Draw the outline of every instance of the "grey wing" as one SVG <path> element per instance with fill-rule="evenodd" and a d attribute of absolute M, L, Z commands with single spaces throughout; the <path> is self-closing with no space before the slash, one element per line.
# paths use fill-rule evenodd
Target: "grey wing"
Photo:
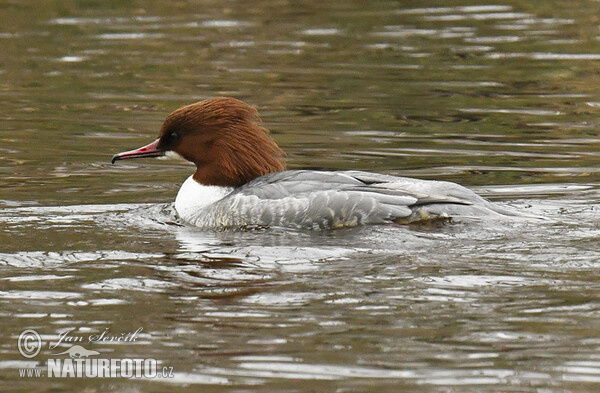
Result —
<path fill-rule="evenodd" d="M 481 217 L 493 215 L 516 216 L 516 212 L 503 208 L 488 201 L 466 188 L 454 183 L 439 181 L 428 181 L 357 171 L 329 172 L 299 170 L 274 173 L 258 178 L 204 209 L 197 217 L 195 225 L 203 227 L 284 226 L 292 226 L 306 228 L 330 228 L 391 222 L 409 222 L 438 217 Z"/>
<path fill-rule="evenodd" d="M 358 171 L 347 171 L 346 173 L 365 183 L 377 188 L 383 188 L 393 190 L 399 190 L 409 193 L 418 197 L 421 204 L 436 203 L 452 203 L 468 205 L 479 203 L 486 200 L 474 192 L 458 184 L 450 182 L 433 180 L 428 181 L 417 179 Z"/>
<path fill-rule="evenodd" d="M 495 218 L 502 219 L 529 218 L 540 219 L 541 217 L 532 215 L 504 206 L 499 205 L 491 202 L 465 187 L 455 183 L 443 181 L 430 181 L 357 171 L 348 171 L 346 173 L 374 187 L 382 187 L 388 189 L 400 189 L 413 195 L 418 198 L 418 202 L 412 206 L 413 214 L 412 220 L 435 217 L 472 218 Z"/>
<path fill-rule="evenodd" d="M 321 171 L 296 170 L 275 173 L 258 178 L 237 190 L 236 193 L 247 195 L 255 195 L 263 199 L 277 199 L 289 196 L 300 196 L 317 191 L 330 190 L 365 192 L 385 195 L 408 196 L 418 198 L 418 204 L 439 202 L 470 204 L 474 202 L 479 202 L 482 198 L 471 191 L 455 183 L 436 181 L 428 181 L 360 171 Z"/>
<path fill-rule="evenodd" d="M 202 222 L 196 222 L 197 226 L 292 226 L 310 228 L 329 228 L 390 222 L 399 219 L 409 218 L 417 207 L 430 204 L 471 204 L 466 199 L 420 192 L 410 179 L 360 172 L 286 171 L 264 176 L 242 187 L 223 199 L 211 205 L 202 215 Z"/>
<path fill-rule="evenodd" d="M 304 228 L 333 228 L 365 224 L 389 222 L 399 217 L 409 217 L 412 213 L 410 206 L 415 204 L 416 198 L 404 195 L 390 195 L 354 190 L 328 190 L 324 191 L 313 191 L 300 196 L 288 196 L 276 199 L 263 199 L 256 195 L 235 194 L 218 201 L 209 208 L 203 217 L 219 226 L 292 226 Z"/>

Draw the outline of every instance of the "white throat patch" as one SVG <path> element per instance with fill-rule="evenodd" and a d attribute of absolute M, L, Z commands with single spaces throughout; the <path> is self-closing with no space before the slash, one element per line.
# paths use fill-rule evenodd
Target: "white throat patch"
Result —
<path fill-rule="evenodd" d="M 233 188 L 229 187 L 213 186 L 208 186 L 200 184 L 193 179 L 193 176 L 189 176 L 182 185 L 177 195 L 175 202 L 175 208 L 180 217 L 186 221 L 190 221 L 190 218 L 198 215 L 198 211 L 221 199 L 233 191 Z"/>

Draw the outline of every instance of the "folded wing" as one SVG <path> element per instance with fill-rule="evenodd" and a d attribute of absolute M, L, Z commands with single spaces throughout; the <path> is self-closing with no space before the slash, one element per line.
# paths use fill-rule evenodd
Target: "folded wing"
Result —
<path fill-rule="evenodd" d="M 208 227 L 219 226 L 233 227 L 248 226 L 293 226 L 307 228 L 330 228 L 401 221 L 405 222 L 423 218 L 424 214 L 445 216 L 441 206 L 450 206 L 468 208 L 475 203 L 489 203 L 471 191 L 454 183 L 427 181 L 356 171 L 335 172 L 305 171 L 300 170 L 275 173 L 258 178 L 204 209 L 197 217 L 195 225 Z"/>

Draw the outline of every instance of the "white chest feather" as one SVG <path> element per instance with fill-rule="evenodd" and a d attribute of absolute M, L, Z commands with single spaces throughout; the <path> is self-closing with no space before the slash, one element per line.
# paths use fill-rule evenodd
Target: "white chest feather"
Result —
<path fill-rule="evenodd" d="M 232 192 L 233 188 L 227 187 L 201 185 L 190 176 L 182 185 L 177 195 L 175 202 L 175 208 L 180 217 L 184 220 L 189 222 L 193 222 L 202 209 L 221 199 Z"/>

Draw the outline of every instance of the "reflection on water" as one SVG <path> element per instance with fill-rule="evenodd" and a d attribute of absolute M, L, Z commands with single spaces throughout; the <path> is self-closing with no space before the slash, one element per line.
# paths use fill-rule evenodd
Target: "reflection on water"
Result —
<path fill-rule="evenodd" d="M 598 266 L 600 248 L 594 243 L 600 234 L 595 224 L 600 218 L 588 201 L 600 198 L 595 188 L 583 185 L 547 188 L 558 196 L 546 200 L 522 199 L 515 204 L 550 218 L 546 221 L 496 225 L 492 223 L 451 224 L 433 231 L 395 227 L 369 227 L 327 232 L 293 232 L 277 229 L 242 232 L 205 232 L 179 224 L 169 205 L 98 205 L 43 208 L 4 208 L 0 220 L 3 224 L 30 226 L 34 235 L 67 228 L 86 232 L 82 237 L 93 238 L 93 234 L 106 230 L 113 233 L 112 249 L 83 249 L 75 251 L 14 251 L 0 254 L 5 290 L 0 291 L 0 300 L 6 305 L 19 301 L 16 325 L 34 326 L 51 336 L 69 327 L 132 324 L 107 318 L 135 307 L 136 322 L 153 330 L 137 345 L 136 353 L 150 354 L 180 367 L 170 384 L 253 385 L 289 380 L 334 381 L 352 386 L 366 380 L 391 389 L 399 384 L 490 387 L 511 384 L 553 384 L 556 379 L 587 381 L 596 346 L 582 335 L 577 356 L 564 353 L 578 337 L 564 332 L 595 323 L 584 316 L 596 313 L 598 306 L 591 300 L 595 291 L 586 279 Z M 543 186 L 505 187 L 481 189 L 487 195 L 545 194 Z M 172 356 L 174 348 L 189 354 L 204 354 L 192 367 Z M 137 245 L 125 246 L 132 232 L 143 238 L 154 254 Z M 539 365 L 536 354 L 562 353 L 560 358 Z M 521 364 L 518 370 L 503 365 L 507 352 Z M 2 368 L 8 375 L 23 363 L 5 363 Z M 118 346 L 110 353 L 123 354 L 131 350 Z M 321 355 L 340 352 L 327 363 Z"/>
<path fill-rule="evenodd" d="M 598 328 L 599 200 L 598 139 L 598 1 L 526 2 L 475 5 L 450 1 L 438 6 L 413 3 L 343 1 L 292 3 L 271 0 L 247 5 L 211 1 L 163 3 L 10 2 L 1 6 L 0 119 L 0 296 L 3 338 L 0 342 L 0 386 L 20 391 L 127 390 L 163 391 L 165 387 L 185 391 L 259 390 L 264 391 L 479 391 L 585 391 L 599 381 Z M 154 139 L 165 115 L 180 105 L 218 95 L 233 95 L 258 106 L 264 121 L 288 156 L 289 168 L 357 169 L 461 182 L 491 199 L 549 219 L 539 222 L 455 222 L 436 228 L 383 226 L 312 232 L 278 229 L 247 231 L 203 231 L 181 224 L 170 205 L 179 186 L 192 170 L 186 163 L 167 159 L 108 164 L 112 154 Z M 110 358 L 151 357 L 174 368 L 176 378 L 150 381 L 18 378 L 18 369 L 42 364 L 51 353 L 45 349 L 38 358 L 26 360 L 15 350 L 19 332 L 31 327 L 49 342 L 66 329 L 86 333 L 134 331 L 144 327 L 136 343 L 102 343 L 93 347 Z"/>

